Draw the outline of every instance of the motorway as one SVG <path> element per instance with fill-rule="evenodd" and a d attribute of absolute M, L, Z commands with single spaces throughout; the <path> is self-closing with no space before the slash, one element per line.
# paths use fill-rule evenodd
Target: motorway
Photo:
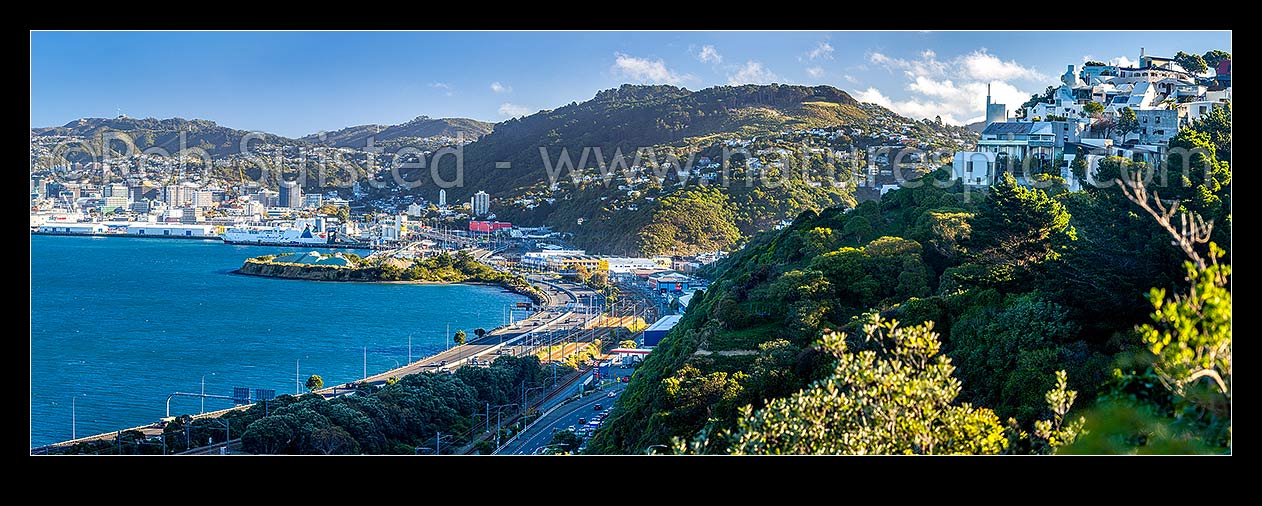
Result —
<path fill-rule="evenodd" d="M 564 404 L 542 418 L 518 438 L 507 444 L 495 454 L 500 455 L 532 455 L 539 448 L 550 443 L 555 431 L 566 430 L 570 425 L 579 428 L 584 424 L 578 422 L 580 417 L 589 421 L 600 412 L 593 407 L 598 404 L 604 409 L 609 409 L 625 389 L 628 384 L 619 382 L 610 384 L 585 396 L 579 400 Z M 616 377 L 631 374 L 631 369 L 614 368 L 612 374 Z M 609 398 L 608 393 L 614 393 L 615 397 Z"/>
<path fill-rule="evenodd" d="M 535 282 L 543 288 L 551 303 L 539 312 L 509 327 L 505 327 L 489 332 L 481 338 L 473 338 L 465 344 L 419 360 L 398 368 L 370 376 L 360 381 L 377 384 L 384 384 L 388 378 L 428 371 L 451 371 L 465 365 L 477 365 L 484 362 L 489 363 L 501 354 L 523 353 L 526 347 L 514 345 L 536 339 L 547 331 L 562 331 L 580 328 L 587 322 L 582 313 L 567 309 L 568 305 L 578 303 L 580 299 L 591 296 L 592 292 L 583 285 L 556 281 Z M 319 393 L 332 395 L 339 389 L 348 388 L 348 384 L 322 390 Z"/>

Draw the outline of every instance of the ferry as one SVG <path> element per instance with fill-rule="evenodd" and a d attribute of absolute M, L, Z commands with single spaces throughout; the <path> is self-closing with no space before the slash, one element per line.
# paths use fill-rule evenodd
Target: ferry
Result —
<path fill-rule="evenodd" d="M 324 229 L 323 219 L 318 218 L 297 220 L 290 226 L 239 226 L 226 229 L 220 236 L 226 244 L 268 245 L 273 246 L 311 246 L 328 245 L 332 234 Z"/>

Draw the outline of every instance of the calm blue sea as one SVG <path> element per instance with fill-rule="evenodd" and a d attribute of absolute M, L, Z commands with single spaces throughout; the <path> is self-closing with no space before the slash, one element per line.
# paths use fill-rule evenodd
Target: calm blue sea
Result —
<path fill-rule="evenodd" d="M 216 241 L 157 239 L 31 236 L 31 366 L 31 446 L 71 439 L 73 398 L 75 427 L 79 437 L 155 422 L 165 414 L 165 400 L 173 391 L 199 393 L 204 376 L 206 394 L 231 395 L 233 387 L 269 388 L 281 393 L 294 393 L 296 361 L 302 382 L 311 374 L 320 374 L 328 386 L 362 378 L 365 346 L 369 375 L 407 362 L 411 335 L 413 360 L 448 347 L 446 329 L 492 328 L 502 323 L 505 307 L 528 299 L 493 286 L 342 283 L 270 279 L 231 274 L 247 257 L 305 249 L 226 245 Z M 197 413 L 202 408 L 199 398 L 174 397 L 170 414 Z M 206 411 L 232 406 L 229 400 L 206 399 Z"/>

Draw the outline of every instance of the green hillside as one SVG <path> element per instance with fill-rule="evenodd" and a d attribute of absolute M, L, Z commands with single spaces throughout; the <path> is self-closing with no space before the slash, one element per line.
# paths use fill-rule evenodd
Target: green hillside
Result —
<path fill-rule="evenodd" d="M 591 100 L 496 124 L 495 131 L 464 147 L 463 187 L 447 189 L 449 200 L 463 201 L 477 190 L 491 194 L 496 218 L 531 225 L 545 225 L 572 235 L 575 243 L 590 250 L 609 253 L 682 254 L 731 248 L 754 233 L 769 229 L 803 211 L 856 203 L 854 183 L 844 181 L 857 170 L 849 161 L 830 159 L 828 152 L 865 148 L 895 135 L 935 145 L 963 147 L 976 137 L 962 129 L 907 119 L 874 105 L 858 103 L 845 92 L 829 86 L 748 85 L 715 87 L 693 92 L 679 87 L 624 85 L 600 92 Z M 802 153 L 809 149 L 808 156 L 790 156 L 751 172 L 744 164 L 755 158 L 739 152 L 776 151 Z M 702 181 L 702 176 L 718 175 L 725 151 L 739 141 L 729 164 L 728 185 L 717 179 Z M 455 175 L 452 156 L 440 160 L 439 172 L 449 179 Z M 436 199 L 438 188 L 432 185 L 415 190 L 430 200 Z M 814 129 L 827 130 L 828 140 L 799 133 Z M 861 129 L 866 136 L 851 140 L 849 127 Z M 495 168 L 498 162 L 507 162 L 509 168 Z"/>
<path fill-rule="evenodd" d="M 88 148 L 103 146 L 102 138 L 108 140 L 107 133 L 114 132 L 125 134 L 133 141 L 137 152 L 152 148 L 160 148 L 173 155 L 184 148 L 205 150 L 211 157 L 218 158 L 241 152 L 241 140 L 252 132 L 225 127 L 208 120 L 174 118 L 166 119 L 121 117 L 115 118 L 85 118 L 73 121 L 60 127 L 31 128 L 32 136 L 70 136 L 88 139 Z M 249 141 L 251 146 L 261 143 L 279 146 L 297 146 L 302 142 L 272 134 L 256 133 L 257 139 Z M 83 152 L 66 153 L 70 161 L 93 161 Z M 124 150 L 121 141 L 111 141 L 110 145 L 115 155 Z M 76 154 L 84 159 L 75 159 Z"/>
<path fill-rule="evenodd" d="M 648 447 L 695 440 L 686 450 L 714 453 L 934 452 L 909 437 L 943 438 L 953 423 L 966 423 L 972 436 L 1007 434 L 972 445 L 943 444 L 939 451 L 1044 452 L 1061 444 L 1038 420 L 1071 420 L 1044 394 L 1057 388 L 1056 370 L 1067 372 L 1067 388 L 1078 392 L 1071 416 L 1086 415 L 1090 432 L 1076 452 L 1220 451 L 1230 445 L 1230 392 L 1190 373 L 1204 366 L 1230 386 L 1230 293 L 1220 267 L 1184 269 L 1189 256 L 1170 244 L 1171 234 L 1114 186 L 1067 194 L 1052 176 L 1046 189 L 1027 189 L 1008 176 L 985 193 L 926 185 L 895 190 L 849 211 L 836 208 L 802 214 L 786 229 L 757 235 L 745 248 L 709 269 L 717 279 L 641 366 L 588 450 L 595 453 L 642 454 Z M 1163 199 L 1180 199 L 1182 210 L 1214 222 L 1213 242 L 1230 248 L 1230 167 L 1224 159 L 1198 155 L 1190 186 L 1161 188 Z M 1204 148 L 1208 154 L 1230 152 L 1230 121 L 1219 113 L 1180 134 L 1171 144 Z M 1167 304 L 1155 330 L 1143 330 L 1156 301 L 1187 293 L 1193 279 L 1197 287 L 1182 304 Z M 1112 157 L 1100 165 L 1102 179 L 1147 168 L 1142 164 Z M 946 419 L 920 410 L 933 406 L 959 408 L 964 419 Z M 945 365 L 934 370 L 917 361 L 937 354 L 939 342 Z M 878 418 L 905 425 L 874 427 L 864 414 L 885 409 Z M 1193 244 L 1197 257 L 1209 266 L 1213 245 Z M 900 322 L 898 332 L 872 325 L 878 318 Z M 1208 357 L 1187 366 L 1194 349 Z M 1179 347 L 1154 355 L 1172 338 Z M 1226 345 L 1227 357 L 1207 350 Z M 925 354 L 909 353 L 902 346 L 919 347 Z M 1217 262 L 1230 263 L 1229 248 Z"/>
<path fill-rule="evenodd" d="M 469 140 L 474 140 L 491 131 L 495 124 L 464 118 L 430 118 L 426 116 L 420 116 L 410 121 L 396 125 L 363 125 L 347 127 L 334 131 L 307 135 L 298 140 L 335 147 L 364 148 L 369 138 L 373 138 L 375 146 L 387 145 L 392 141 L 403 143 L 412 140 L 440 137 L 455 137 L 462 135 Z"/>

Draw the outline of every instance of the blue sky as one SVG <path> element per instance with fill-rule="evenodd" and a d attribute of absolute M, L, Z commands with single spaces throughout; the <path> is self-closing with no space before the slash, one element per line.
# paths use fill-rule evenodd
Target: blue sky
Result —
<path fill-rule="evenodd" d="M 828 84 L 915 118 L 941 116 L 946 122 L 963 123 L 981 119 L 986 82 L 992 83 L 996 100 L 1014 106 L 1056 81 L 1068 66 L 1089 58 L 1126 64 L 1137 60 L 1142 46 L 1148 54 L 1171 56 L 1179 50 L 1201 54 L 1210 49 L 1232 50 L 1230 31 L 1131 32 L 644 32 L 31 32 L 31 127 L 61 125 L 81 117 L 176 117 L 209 119 L 233 128 L 265 131 L 292 137 L 359 124 L 397 124 L 417 116 L 466 117 L 492 122 L 592 98 L 597 91 L 629 83 L 665 83 L 695 90 L 717 85 L 756 83 Z"/>

